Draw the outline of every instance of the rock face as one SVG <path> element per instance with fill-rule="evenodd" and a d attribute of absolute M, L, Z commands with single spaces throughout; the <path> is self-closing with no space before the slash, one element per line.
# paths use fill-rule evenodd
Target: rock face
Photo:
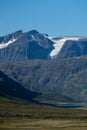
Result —
<path fill-rule="evenodd" d="M 58 58 L 70 58 L 82 56 L 87 55 L 87 38 L 82 38 L 84 39 L 81 39 L 77 41 L 66 41 L 64 45 L 58 55 Z"/>
<path fill-rule="evenodd" d="M 53 48 L 53 42 L 43 35 L 39 33 L 35 30 L 32 30 L 32 31 L 24 33 L 21 32 L 23 31 L 18 31 L 9 35 L 0 38 L 0 61 L 2 62 L 6 62 L 7 60 L 7 62 L 11 61 L 18 62 L 22 62 L 27 61 L 33 59 L 49 59 L 49 54 Z"/>

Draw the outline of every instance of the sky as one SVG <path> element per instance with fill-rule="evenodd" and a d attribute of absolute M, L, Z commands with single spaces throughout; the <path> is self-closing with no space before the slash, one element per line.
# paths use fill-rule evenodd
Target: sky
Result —
<path fill-rule="evenodd" d="M 18 30 L 23 30 L 24 32 L 28 31 L 33 30 L 33 29 L 38 31 L 41 33 L 45 33 L 51 36 L 87 36 L 87 0 L 0 0 L 0 36 L 6 35 L 6 34 L 14 32 Z"/>

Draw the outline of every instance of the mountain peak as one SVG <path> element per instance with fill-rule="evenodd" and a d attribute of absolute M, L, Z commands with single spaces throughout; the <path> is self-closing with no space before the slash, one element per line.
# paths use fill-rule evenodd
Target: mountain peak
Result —
<path fill-rule="evenodd" d="M 14 38 L 17 37 L 18 37 L 22 35 L 23 34 L 22 30 L 19 30 L 11 34 L 13 38 L 14 36 Z"/>
<path fill-rule="evenodd" d="M 36 30 L 32 30 L 28 32 L 30 33 L 28 34 L 35 35 L 40 33 Z"/>
<path fill-rule="evenodd" d="M 17 30 L 19 31 L 14 32 L 14 34 L 22 34 L 24 32 L 21 30 Z"/>
<path fill-rule="evenodd" d="M 0 61 L 6 61 L 6 58 L 13 61 L 26 61 L 32 59 L 48 59 L 53 60 L 51 59 L 67 58 L 76 57 L 80 56 L 87 55 L 87 37 L 71 36 L 56 37 L 50 37 L 46 34 L 40 33 L 36 30 L 33 30 L 26 32 L 23 33 L 22 30 L 19 30 L 15 32 L 7 35 L 8 36 L 0 37 Z M 13 54 L 13 58 L 12 56 Z M 7 52 L 9 53 L 6 53 Z"/>

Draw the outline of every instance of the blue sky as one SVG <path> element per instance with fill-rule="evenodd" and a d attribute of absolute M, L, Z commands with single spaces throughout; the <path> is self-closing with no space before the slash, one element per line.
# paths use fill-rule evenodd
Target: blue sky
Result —
<path fill-rule="evenodd" d="M 0 36 L 8 34 L 21 29 L 24 31 L 28 31 L 34 29 L 35 29 L 42 33 L 47 33 L 48 35 L 55 36 L 87 36 L 87 0 L 0 0 Z"/>

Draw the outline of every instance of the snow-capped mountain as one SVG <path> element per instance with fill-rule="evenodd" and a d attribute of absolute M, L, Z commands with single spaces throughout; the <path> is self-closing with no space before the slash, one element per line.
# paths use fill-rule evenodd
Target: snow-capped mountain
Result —
<path fill-rule="evenodd" d="M 53 48 L 53 44 L 54 44 L 51 40 L 47 38 L 43 35 L 39 33 L 35 30 L 34 30 L 27 32 L 23 33 L 22 31 L 18 31 L 16 32 L 3 37 L 0 37 L 0 61 L 3 62 L 7 61 L 11 61 L 14 62 L 12 61 L 19 62 L 26 61 L 34 59 L 49 59 L 49 54 L 52 50 Z"/>
<path fill-rule="evenodd" d="M 26 88 L 33 91 L 41 93 L 48 93 L 50 92 L 55 93 L 59 93 L 65 96 L 67 96 L 77 101 L 87 101 L 87 37 L 70 37 L 51 37 L 47 35 L 40 33 L 35 30 L 31 30 L 33 31 L 26 32 L 18 31 L 16 32 L 3 37 L 0 37 L 0 70 L 5 73 L 8 77 L 12 78 L 19 82 Z"/>
<path fill-rule="evenodd" d="M 69 58 L 76 57 L 80 56 L 87 55 L 87 38 L 85 37 L 60 37 L 54 38 L 56 37 L 51 37 L 47 35 L 40 33 L 35 30 L 30 31 L 28 32 L 24 32 L 24 33 L 20 30 L 18 31 L 13 33 L 6 36 L 0 37 L 0 62 L 6 62 L 10 61 L 19 62 L 31 60 L 36 59 L 43 59 L 48 60 L 62 58 Z"/>

